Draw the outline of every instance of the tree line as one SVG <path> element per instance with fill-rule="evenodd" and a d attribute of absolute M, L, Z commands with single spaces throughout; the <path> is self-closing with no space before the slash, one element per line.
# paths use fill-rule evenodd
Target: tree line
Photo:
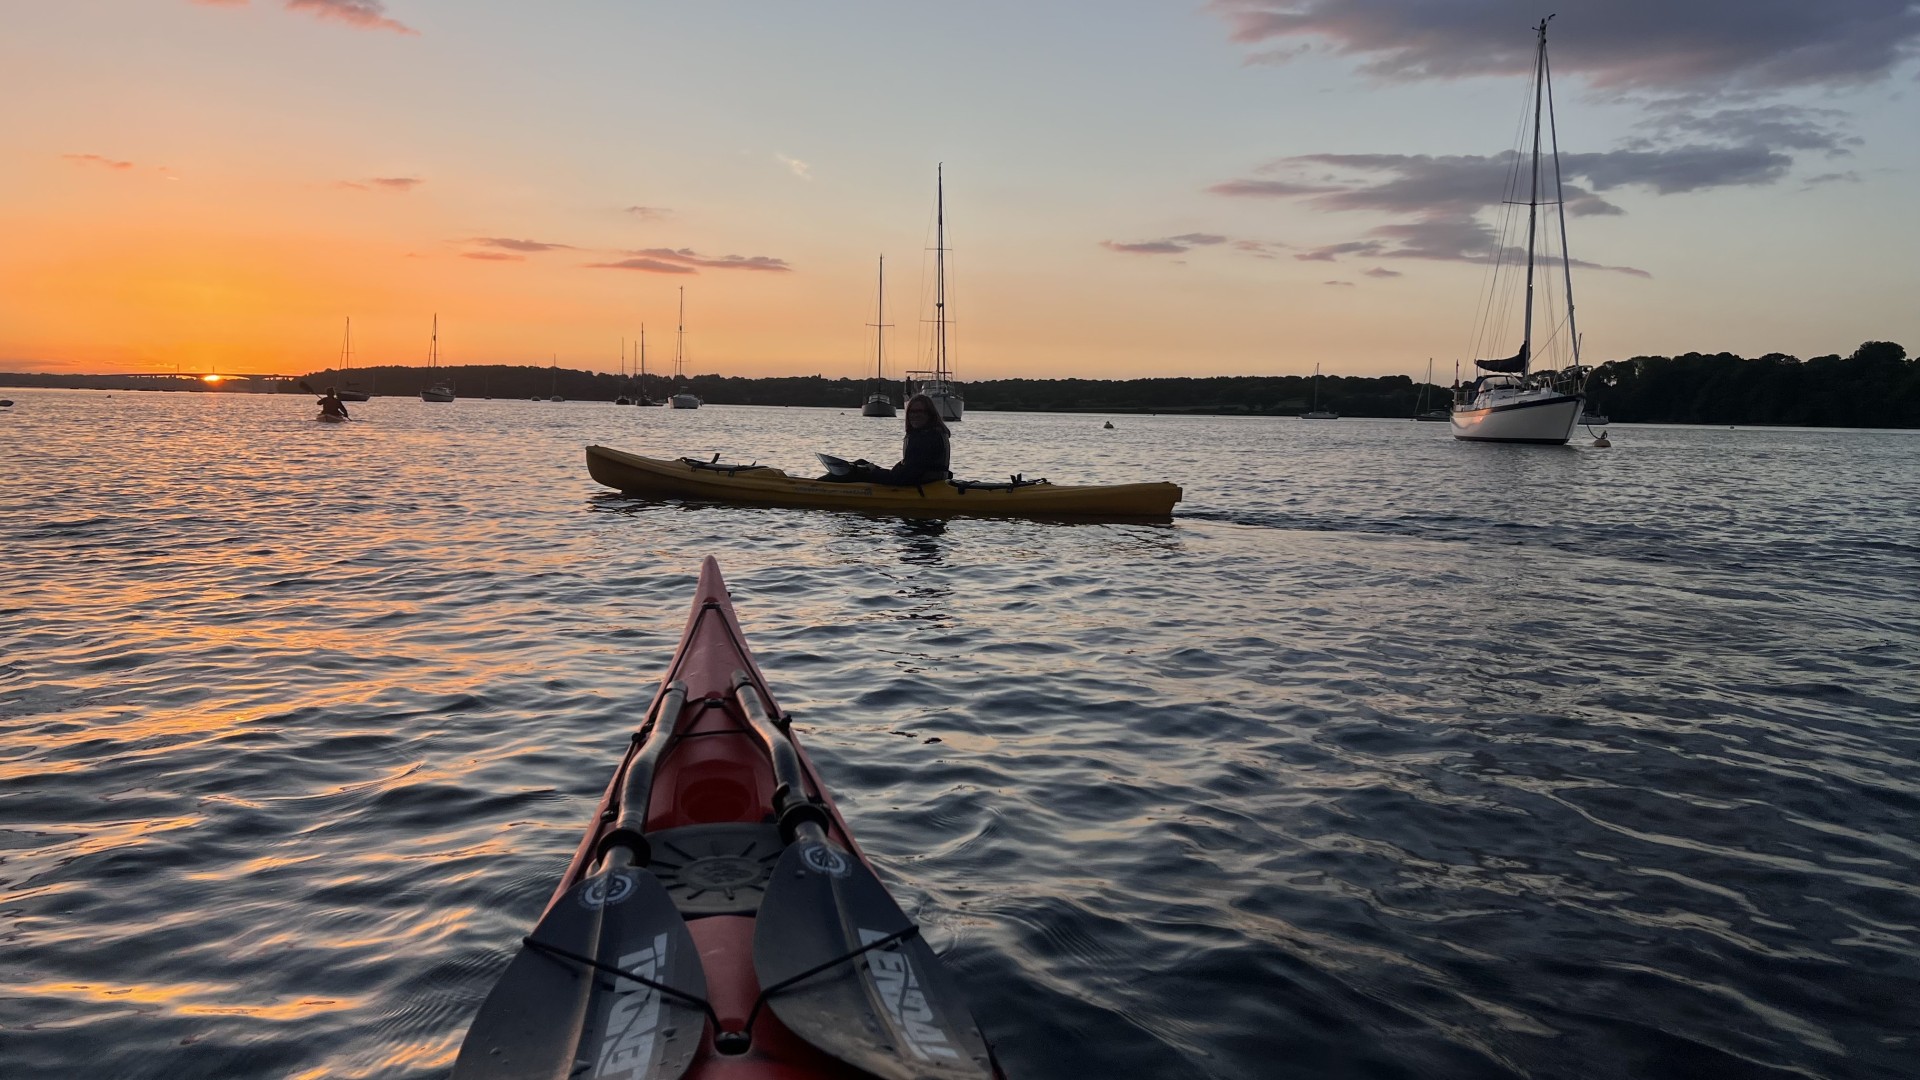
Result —
<path fill-rule="evenodd" d="M 1589 408 L 1622 422 L 1920 428 L 1920 364 L 1895 342 L 1868 341 L 1846 357 L 1835 354 L 1803 359 L 1775 352 L 1751 360 L 1729 353 L 1634 357 L 1597 366 L 1588 381 Z M 361 389 L 377 396 L 416 396 L 430 381 L 451 380 L 460 398 L 560 398 L 589 401 L 644 395 L 658 402 L 684 387 L 712 404 L 857 408 L 874 387 L 873 380 L 811 376 L 748 378 L 706 373 L 678 381 L 651 374 L 641 377 L 528 365 L 388 367 L 316 371 L 280 388 L 317 393 L 329 387 Z M 1316 394 L 1312 376 L 1148 377 L 1130 380 L 1012 379 L 969 381 L 962 388 L 969 410 L 1294 416 L 1310 408 Z M 1320 378 L 1318 404 L 1350 417 L 1406 418 L 1425 408 L 1444 408 L 1452 398 L 1450 388 L 1401 377 L 1328 376 Z M 0 374 L 0 385 L 189 390 L 221 392 L 273 390 L 273 385 L 108 376 Z M 885 384 L 898 401 L 899 383 Z"/>

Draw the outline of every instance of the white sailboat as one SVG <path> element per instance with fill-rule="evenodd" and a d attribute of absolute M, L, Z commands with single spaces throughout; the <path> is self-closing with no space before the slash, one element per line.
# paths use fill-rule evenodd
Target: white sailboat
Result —
<path fill-rule="evenodd" d="M 868 324 L 876 329 L 876 374 L 872 391 L 863 404 L 862 415 L 868 417 L 890 418 L 896 415 L 895 403 L 885 389 L 884 364 L 884 329 L 891 325 L 884 322 L 884 256 L 879 256 L 879 278 L 876 323 Z"/>
<path fill-rule="evenodd" d="M 369 393 L 354 388 L 349 376 L 351 364 L 351 320 L 349 315 L 346 319 L 346 326 L 343 344 L 341 374 L 341 385 L 335 395 L 343 402 L 365 402 L 369 400 Z"/>
<path fill-rule="evenodd" d="M 1457 389 L 1450 417 L 1454 438 L 1467 441 L 1549 444 L 1566 444 L 1583 407 L 1586 369 L 1580 362 L 1580 338 L 1574 323 L 1570 262 L 1566 245 L 1566 216 L 1552 103 L 1546 40 L 1549 15 L 1536 26 L 1538 40 L 1531 93 L 1533 116 L 1529 191 L 1523 203 L 1510 191 L 1507 206 L 1527 208 L 1527 229 L 1522 340 L 1518 353 L 1506 358 L 1474 360 L 1484 373 Z M 1561 366 L 1537 365 L 1535 265 L 1545 238 L 1540 237 L 1539 208 L 1551 204 L 1557 212 L 1564 312 L 1557 324 L 1549 318 L 1541 344 L 1564 355 L 1568 362 Z M 1497 310 L 1495 297 L 1512 294 L 1511 269 L 1496 262 L 1487 310 Z M 1552 176 L 1543 178 L 1542 126 L 1551 141 L 1549 150 Z M 1551 183 L 1550 200 L 1542 203 L 1542 179 Z M 1540 298 L 1552 316 L 1552 297 Z M 1494 258 L 1503 262 L 1504 251 L 1496 251 Z"/>
<path fill-rule="evenodd" d="M 677 328 L 675 364 L 675 380 L 679 388 L 670 398 L 671 407 L 675 409 L 699 409 L 703 403 L 701 399 L 685 387 L 684 356 L 684 287 L 679 287 L 679 320 Z"/>
<path fill-rule="evenodd" d="M 1340 418 L 1339 412 L 1320 409 L 1318 402 L 1318 389 L 1320 378 L 1320 365 L 1316 364 L 1313 382 L 1313 398 L 1310 410 L 1301 414 L 1300 418 L 1306 420 L 1328 420 Z"/>
<path fill-rule="evenodd" d="M 943 165 L 936 168 L 936 266 L 935 323 L 931 370 L 906 372 L 905 377 L 905 395 L 924 394 L 930 398 L 943 419 L 949 422 L 959 422 L 963 419 L 964 403 L 959 384 L 953 379 L 948 356 L 944 264 L 944 211 Z"/>
<path fill-rule="evenodd" d="M 428 360 L 428 387 L 421 392 L 422 402 L 451 402 L 455 400 L 455 395 L 450 381 L 436 374 L 438 370 L 437 333 L 437 313 L 433 322 L 433 329 Z"/>

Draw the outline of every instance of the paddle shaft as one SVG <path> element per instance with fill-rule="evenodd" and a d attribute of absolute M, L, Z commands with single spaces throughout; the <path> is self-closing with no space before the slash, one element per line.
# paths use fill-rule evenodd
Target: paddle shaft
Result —
<path fill-rule="evenodd" d="M 736 669 L 733 677 L 735 697 L 752 730 L 771 757 L 777 786 L 773 801 L 776 818 L 784 839 L 792 844 L 803 825 L 813 824 L 823 832 L 830 819 L 824 807 L 808 796 L 799 754 L 791 739 L 790 732 L 772 717 L 748 672 Z"/>
<path fill-rule="evenodd" d="M 669 685 L 654 716 L 646 745 L 629 759 L 618 799 L 618 813 L 613 826 L 600 841 L 595 855 L 607 870 L 629 865 L 644 867 L 651 863 L 651 847 L 644 834 L 655 773 L 686 703 L 687 688 L 684 682 L 677 680 Z M 616 865 L 614 860 L 620 850 L 628 855 Z"/>

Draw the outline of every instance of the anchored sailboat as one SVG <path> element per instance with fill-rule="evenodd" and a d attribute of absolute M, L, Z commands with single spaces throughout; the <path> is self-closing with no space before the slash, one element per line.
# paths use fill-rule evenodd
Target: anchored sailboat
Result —
<path fill-rule="evenodd" d="M 895 416 L 896 410 L 893 400 L 885 390 L 884 363 L 884 329 L 890 325 L 884 322 L 884 256 L 879 256 L 879 278 L 876 323 L 868 324 L 876 329 L 876 373 L 872 389 L 862 408 L 862 416 L 887 418 Z"/>
<path fill-rule="evenodd" d="M 438 374 L 437 328 L 437 313 L 433 322 L 433 329 L 428 360 L 428 387 L 421 392 L 422 402 L 453 402 L 455 397 L 451 382 Z"/>
<path fill-rule="evenodd" d="M 1312 408 L 1301 415 L 1300 419 L 1313 420 L 1321 420 L 1340 419 L 1340 413 L 1322 409 L 1318 403 L 1318 390 L 1320 379 L 1320 366 L 1316 364 L 1313 382 L 1313 393 Z"/>
<path fill-rule="evenodd" d="M 673 409 L 697 409 L 701 407 L 702 400 L 685 387 L 684 356 L 684 287 L 679 287 L 679 320 L 677 328 L 675 362 L 675 381 L 679 388 L 669 399 Z"/>
<path fill-rule="evenodd" d="M 937 167 L 936 198 L 936 278 L 934 336 L 932 351 L 933 363 L 931 371 L 908 371 L 905 377 L 907 395 L 924 394 L 931 399 L 942 418 L 949 422 L 958 422 L 963 419 L 964 403 L 958 383 L 953 380 L 947 348 L 947 333 L 945 272 L 943 166 Z"/>
<path fill-rule="evenodd" d="M 1432 385 L 1433 359 L 1429 358 L 1426 375 L 1416 399 L 1414 420 L 1426 422 L 1447 422 L 1449 418 L 1449 410 L 1442 408 L 1427 408 Z"/>
<path fill-rule="evenodd" d="M 657 406 L 663 404 L 648 397 L 646 391 L 646 373 L 645 358 L 646 354 L 645 341 L 645 327 L 643 322 L 640 333 L 639 346 L 639 370 L 638 393 L 635 404 L 642 406 Z"/>
<path fill-rule="evenodd" d="M 1522 339 L 1519 351 L 1510 357 L 1474 360 L 1483 373 L 1467 384 L 1457 387 L 1450 420 L 1456 440 L 1564 445 L 1583 407 L 1586 369 L 1580 362 L 1580 337 L 1575 326 L 1570 264 L 1566 243 L 1566 214 L 1551 93 L 1546 30 L 1551 14 L 1537 25 L 1538 44 L 1531 87 L 1533 122 L 1528 195 L 1522 203 L 1510 191 L 1507 205 L 1526 207 L 1527 227 Z M 1536 265 L 1546 238 L 1540 236 L 1539 208 L 1545 204 L 1556 207 L 1564 309 L 1559 323 L 1548 320 L 1542 342 L 1536 343 Z M 1512 294 L 1511 273 L 1503 274 L 1504 250 L 1496 250 L 1487 312 L 1496 310 L 1496 297 Z M 1568 361 L 1564 366 L 1536 366 L 1538 344 L 1563 351 Z M 1543 177 L 1543 128 L 1550 142 L 1551 177 Z M 1542 202 L 1542 180 L 1551 183 L 1550 200 Z M 1553 313 L 1552 296 L 1541 297 L 1550 317 Z M 1491 319 L 1483 314 L 1483 326 L 1490 328 Z"/>
<path fill-rule="evenodd" d="M 351 367 L 351 320 L 349 315 L 346 319 L 346 328 L 343 343 L 341 375 L 341 386 L 335 394 L 341 401 L 352 402 L 365 402 L 369 400 L 369 393 L 354 388 L 348 374 Z"/>

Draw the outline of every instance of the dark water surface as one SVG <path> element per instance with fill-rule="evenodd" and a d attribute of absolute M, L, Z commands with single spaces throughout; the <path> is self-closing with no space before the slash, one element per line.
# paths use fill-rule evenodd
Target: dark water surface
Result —
<path fill-rule="evenodd" d="M 0 426 L 0 1073 L 7 1077 L 435 1077 L 445 1075 L 472 1012 L 543 905 L 676 641 L 702 555 L 720 558 L 752 645 L 864 846 L 953 969 L 1013 1077 L 1912 1077 L 1920 1072 L 1920 435 L 1899 433 L 1615 427 L 1612 449 L 1477 447 L 1415 422 L 1135 417 L 975 414 L 958 429 L 960 471 L 1087 480 L 1176 479 L 1188 494 L 1171 526 L 906 521 L 823 513 L 644 504 L 594 487 L 581 461 L 584 443 L 811 468 L 812 449 L 892 461 L 899 424 L 826 410 L 714 408 L 689 413 L 582 403 L 373 401 L 350 426 L 315 425 L 305 397 L 16 391 Z"/>

